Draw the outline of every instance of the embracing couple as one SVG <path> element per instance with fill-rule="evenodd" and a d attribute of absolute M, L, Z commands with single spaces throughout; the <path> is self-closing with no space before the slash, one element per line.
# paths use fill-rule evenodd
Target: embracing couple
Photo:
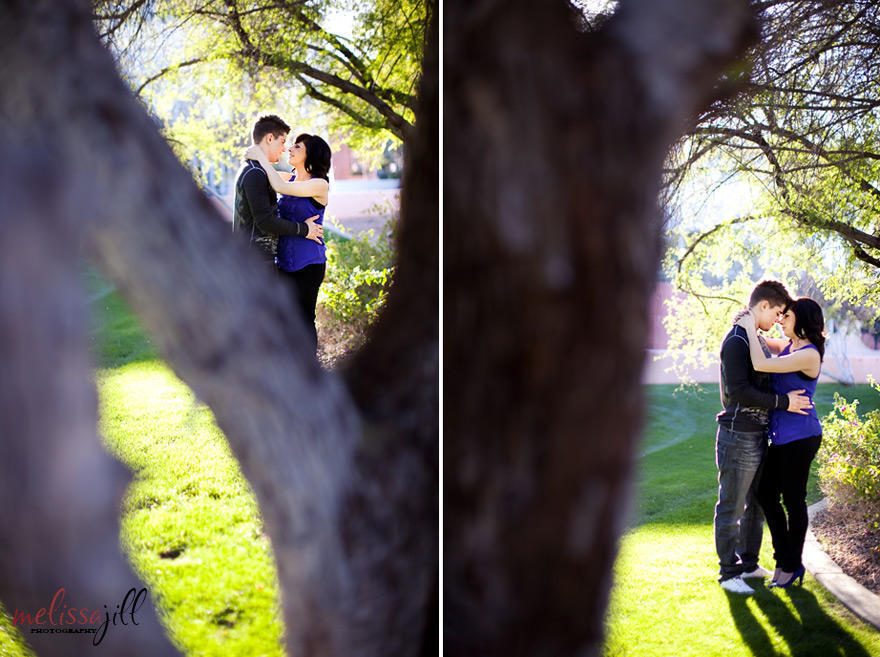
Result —
<path fill-rule="evenodd" d="M 238 173 L 235 185 L 233 230 L 244 235 L 266 263 L 284 279 L 305 320 L 313 346 L 317 349 L 317 335 L 315 315 L 318 292 L 326 271 L 326 258 L 322 224 L 328 199 L 331 150 L 321 137 L 303 133 L 287 144 L 290 128 L 279 116 L 267 115 L 259 118 L 252 128 L 253 143 L 245 154 L 245 162 Z M 288 162 L 293 169 L 292 175 L 278 173 L 271 164 L 279 162 L 284 151 L 288 151 Z"/>
<path fill-rule="evenodd" d="M 765 515 L 770 530 L 776 567 L 770 587 L 787 587 L 797 580 L 803 581 L 804 569 L 801 559 L 807 528 L 806 489 L 810 466 L 821 444 L 821 426 L 812 401 L 824 356 L 824 318 L 820 306 L 810 298 L 792 299 L 783 285 L 776 281 L 763 281 L 752 290 L 747 311 L 740 312 L 721 346 L 720 392 L 724 409 L 717 417 L 716 463 L 718 468 L 719 488 L 714 520 L 715 542 L 719 558 L 721 587 L 728 592 L 748 594 L 754 591 L 744 580 L 772 576 L 758 564 Z M 760 337 L 758 330 L 767 331 L 779 322 L 786 339 Z"/>

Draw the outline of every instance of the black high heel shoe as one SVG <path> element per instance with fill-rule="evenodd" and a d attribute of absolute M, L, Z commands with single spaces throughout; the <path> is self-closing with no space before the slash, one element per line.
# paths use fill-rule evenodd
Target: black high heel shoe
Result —
<path fill-rule="evenodd" d="M 805 573 L 805 568 L 802 564 L 785 583 L 781 584 L 777 581 L 770 584 L 769 588 L 788 588 L 797 580 L 799 580 L 799 585 L 803 586 L 803 581 Z"/>

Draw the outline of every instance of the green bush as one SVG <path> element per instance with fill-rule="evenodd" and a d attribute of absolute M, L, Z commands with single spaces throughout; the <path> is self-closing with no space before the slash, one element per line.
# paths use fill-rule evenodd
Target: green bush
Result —
<path fill-rule="evenodd" d="M 858 414 L 858 399 L 850 402 L 835 392 L 833 409 L 823 421 L 823 440 L 818 456 L 820 487 L 834 505 L 843 505 L 874 524 L 880 521 L 880 411 L 874 410 L 862 415 Z M 874 384 L 874 389 L 880 394 L 880 386 Z"/>
<path fill-rule="evenodd" d="M 351 342 L 350 346 L 355 346 L 362 341 L 370 324 L 375 320 L 385 300 L 392 280 L 394 255 L 393 240 L 394 221 L 390 221 L 377 236 L 372 230 L 351 239 L 331 239 L 327 241 L 327 271 L 325 279 L 320 289 L 319 302 L 326 312 L 323 317 L 325 323 L 329 322 L 331 331 L 346 336 Z"/>

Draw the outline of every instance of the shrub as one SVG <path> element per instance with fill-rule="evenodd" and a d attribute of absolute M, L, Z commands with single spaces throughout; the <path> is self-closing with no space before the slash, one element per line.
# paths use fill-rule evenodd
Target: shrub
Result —
<path fill-rule="evenodd" d="M 880 521 L 880 411 L 874 410 L 860 416 L 858 412 L 858 400 L 850 402 L 835 393 L 833 410 L 823 421 L 823 438 L 818 457 L 820 486 L 832 505 L 845 507 L 848 512 L 861 517 L 876 527 Z M 880 386 L 875 384 L 874 389 L 880 394 Z"/>
<path fill-rule="evenodd" d="M 391 220 L 377 236 L 372 230 L 351 239 L 327 239 L 327 272 L 319 294 L 319 303 L 325 311 L 321 314 L 323 330 L 345 341 L 347 349 L 354 348 L 363 342 L 369 325 L 375 320 L 386 298 L 392 280 L 394 255 L 393 240 L 395 221 Z"/>

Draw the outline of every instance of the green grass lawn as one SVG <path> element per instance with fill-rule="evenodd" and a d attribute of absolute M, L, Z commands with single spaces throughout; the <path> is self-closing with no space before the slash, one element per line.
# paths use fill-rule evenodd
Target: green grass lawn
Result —
<path fill-rule="evenodd" d="M 880 655 L 880 632 L 857 620 L 807 574 L 804 587 L 781 592 L 759 586 L 753 596 L 728 595 L 718 586 L 712 522 L 717 494 L 717 473 L 714 462 L 715 417 L 720 405 L 717 386 L 702 386 L 691 391 L 675 392 L 675 386 L 650 386 L 649 391 L 649 419 L 638 464 L 637 488 L 630 528 L 623 537 L 608 614 L 605 657 L 642 656 L 661 657 L 734 657 L 787 655 L 793 657 L 864 657 Z M 820 417 L 830 411 L 835 390 L 848 399 L 859 398 L 861 412 L 880 406 L 880 396 L 868 386 L 819 385 L 815 400 Z M 772 550 L 766 530 L 761 562 L 772 571 Z M 814 473 L 808 486 L 810 503 L 821 497 Z"/>
<path fill-rule="evenodd" d="M 276 573 L 268 540 L 263 532 L 255 500 L 210 412 L 158 357 L 139 326 L 107 283 L 94 274 L 86 275 L 95 317 L 93 340 L 100 405 L 100 428 L 107 449 L 135 473 L 123 506 L 121 543 L 133 566 L 147 586 L 171 639 L 185 654 L 202 657 L 282 657 L 283 652 Z M 29 655 L 5 612 L 0 619 L 0 657 Z"/>
<path fill-rule="evenodd" d="M 108 449 L 136 473 L 123 508 L 122 542 L 135 568 L 154 595 L 173 642 L 189 655 L 214 656 L 246 655 L 255 657 L 283 655 L 276 574 L 268 539 L 263 532 L 256 501 L 209 410 L 160 360 L 117 295 L 112 293 L 95 300 L 97 318 L 94 347 L 99 365 L 97 376 L 101 405 L 101 430 Z"/>
<path fill-rule="evenodd" d="M 127 496 L 123 514 L 123 543 L 134 567 L 157 599 L 173 640 L 187 655 L 214 656 L 244 655 L 255 656 L 283 655 L 274 565 L 267 537 L 263 534 L 256 502 L 209 411 L 160 361 L 143 361 L 100 372 L 102 428 L 109 450 L 135 471 L 136 477 Z"/>

